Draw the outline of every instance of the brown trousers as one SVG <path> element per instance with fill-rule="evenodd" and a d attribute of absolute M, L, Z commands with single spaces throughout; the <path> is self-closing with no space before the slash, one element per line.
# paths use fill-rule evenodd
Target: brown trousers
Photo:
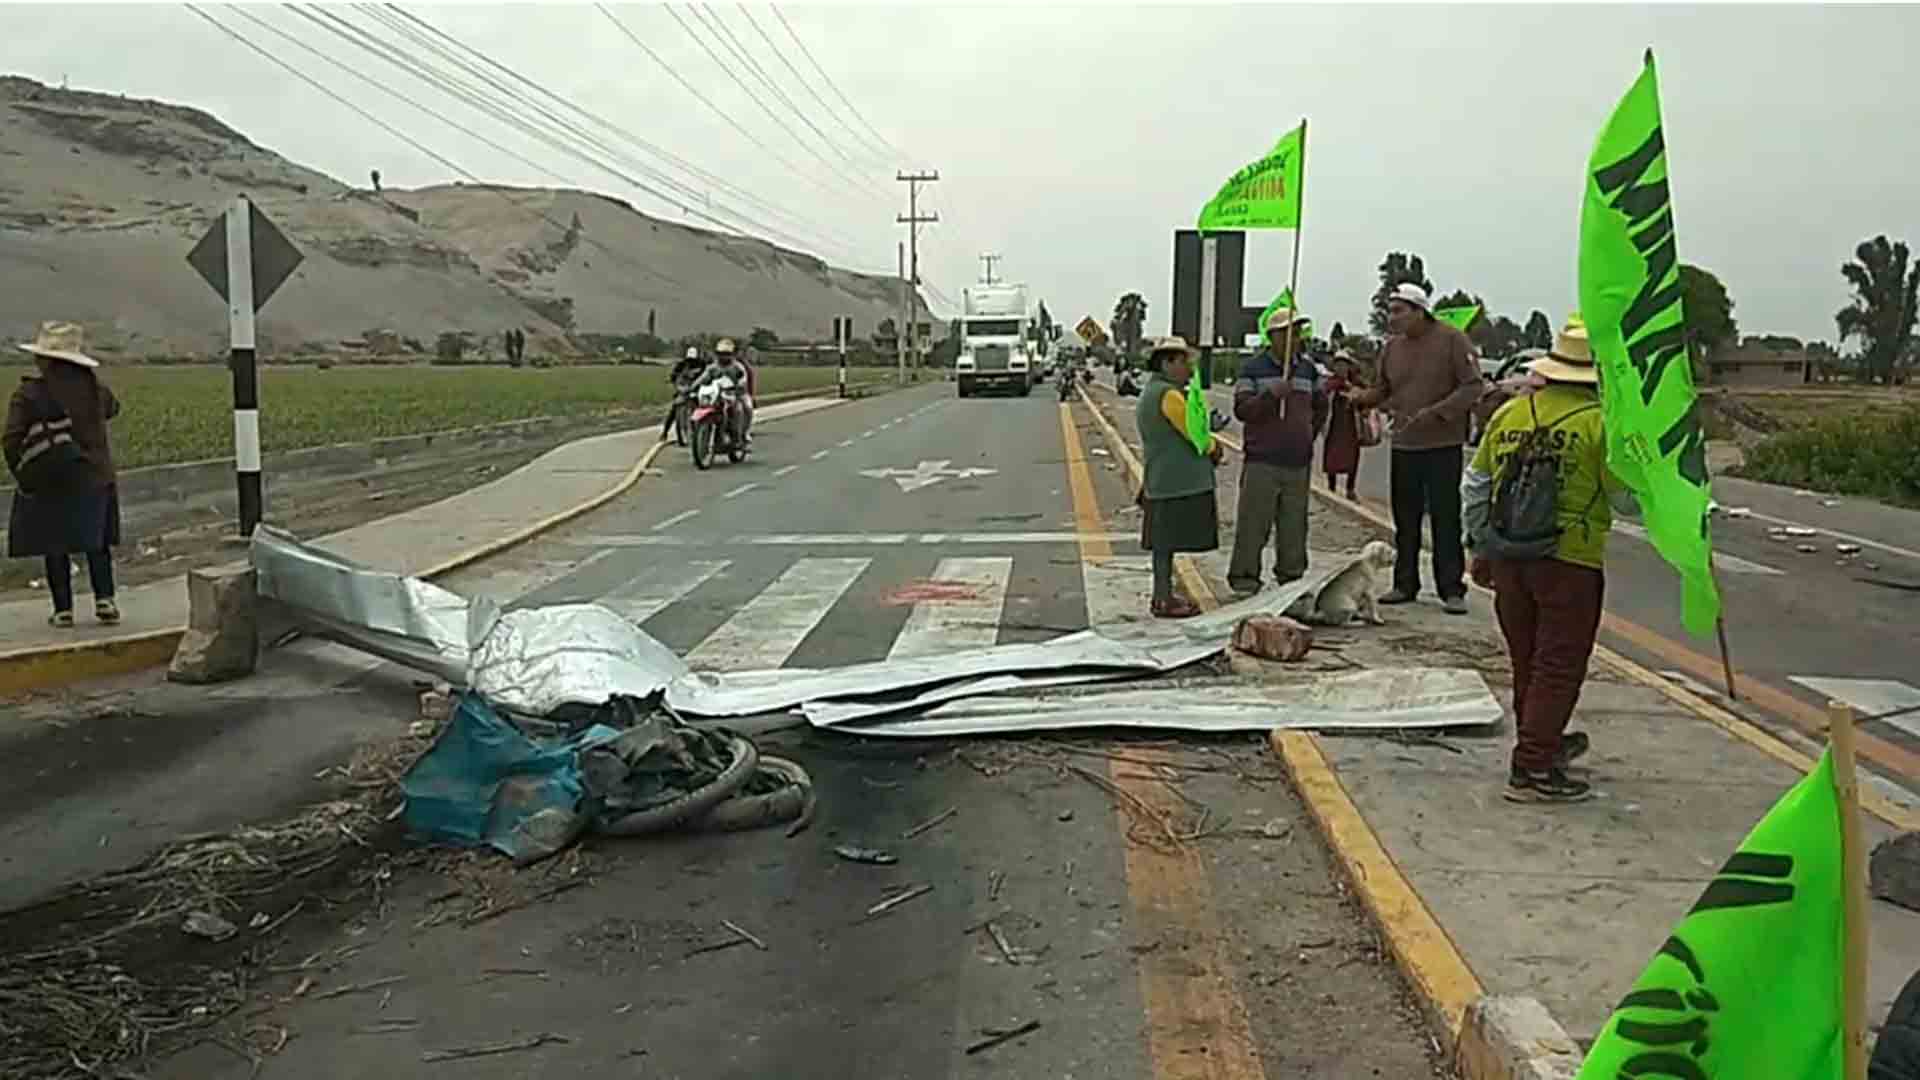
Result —
<path fill-rule="evenodd" d="M 1605 578 L 1600 570 L 1549 558 L 1522 562 L 1493 561 L 1497 619 L 1507 644 L 1513 670 L 1517 742 L 1512 758 L 1513 767 L 1539 771 L 1552 768 L 1585 678 L 1601 619 Z"/>

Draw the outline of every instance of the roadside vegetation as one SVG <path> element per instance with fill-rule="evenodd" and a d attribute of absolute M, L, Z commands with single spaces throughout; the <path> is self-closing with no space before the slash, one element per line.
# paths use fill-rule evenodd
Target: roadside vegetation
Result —
<path fill-rule="evenodd" d="M 1766 439 L 1749 451 L 1735 474 L 1754 480 L 1829 493 L 1866 497 L 1896 505 L 1920 508 L 1920 403 L 1892 412 L 1829 414 Z"/>
<path fill-rule="evenodd" d="M 260 368 L 262 446 L 268 453 L 552 416 L 589 417 L 630 411 L 657 412 L 670 398 L 665 366 L 585 365 L 538 369 L 491 366 L 345 366 L 331 368 L 271 365 Z M 102 374 L 122 401 L 124 411 L 112 426 L 116 463 L 121 469 L 224 457 L 232 453 L 232 381 L 226 366 L 131 365 L 102 368 Z M 834 387 L 836 367 L 763 367 L 758 376 L 761 395 Z M 0 379 L 8 394 L 26 368 L 0 368 Z M 849 381 L 869 380 L 892 371 L 852 368 Z"/>

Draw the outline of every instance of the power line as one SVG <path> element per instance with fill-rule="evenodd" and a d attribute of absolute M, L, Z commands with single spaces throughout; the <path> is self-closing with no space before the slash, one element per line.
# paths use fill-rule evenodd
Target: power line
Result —
<path fill-rule="evenodd" d="M 791 112 L 796 116 L 837 155 L 851 167 L 856 164 L 839 144 L 811 119 L 772 78 L 753 56 L 745 44 L 737 37 L 711 5 L 703 1 L 698 5 L 706 20 L 723 36 L 731 51 L 742 60 L 752 74 Z M 689 12 L 700 16 L 689 6 Z"/>
<path fill-rule="evenodd" d="M 194 14 L 293 76 L 447 168 L 475 183 L 478 189 L 491 193 L 562 231 L 570 231 L 569 227 L 492 186 L 458 164 L 377 117 L 219 21 L 192 3 L 185 3 L 185 7 Z M 685 284 L 580 233 L 581 239 L 619 260 L 629 262 L 651 276 L 673 285 Z"/>
<path fill-rule="evenodd" d="M 884 157 L 886 153 L 883 149 L 876 149 L 870 141 L 843 118 L 804 77 L 788 57 L 785 50 L 781 49 L 755 18 L 750 9 L 743 5 L 739 9 L 740 13 L 767 46 L 786 68 L 795 81 L 803 87 L 829 116 L 852 137 L 855 146 L 866 154 Z"/>
<path fill-rule="evenodd" d="M 776 4 L 769 4 L 770 8 L 812 66 L 847 109 L 881 144 L 891 150 L 903 160 L 911 157 L 878 132 L 857 109 L 828 74 L 793 28 Z"/>
<path fill-rule="evenodd" d="M 770 119 L 798 144 L 837 176 L 851 184 L 859 186 L 859 182 L 843 171 L 809 142 L 800 136 L 786 121 L 773 111 L 717 53 L 687 23 L 670 5 L 664 3 L 659 6 L 670 15 L 687 35 L 695 41 L 718 68 L 722 70 Z"/>

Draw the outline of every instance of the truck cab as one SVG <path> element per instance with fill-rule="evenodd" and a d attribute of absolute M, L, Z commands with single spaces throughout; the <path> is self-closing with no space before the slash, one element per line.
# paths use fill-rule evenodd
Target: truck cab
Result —
<path fill-rule="evenodd" d="M 963 398 L 994 390 L 1026 397 L 1031 392 L 1037 361 L 1029 323 L 1025 285 L 996 284 L 969 287 L 964 292 L 960 351 L 954 364 L 958 396 Z"/>

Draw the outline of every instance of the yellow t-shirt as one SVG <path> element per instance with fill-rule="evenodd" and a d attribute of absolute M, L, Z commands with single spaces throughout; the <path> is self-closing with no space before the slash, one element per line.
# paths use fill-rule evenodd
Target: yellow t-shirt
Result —
<path fill-rule="evenodd" d="M 1559 471 L 1558 522 L 1563 530 L 1553 556 L 1565 562 L 1602 569 L 1612 514 L 1606 490 L 1612 483 L 1605 465 L 1605 437 L 1597 392 L 1565 384 L 1551 384 L 1525 397 L 1516 398 L 1501 406 L 1489 421 L 1471 465 L 1474 470 L 1493 477 L 1497 486 L 1501 467 L 1535 426 L 1549 428 Z"/>

